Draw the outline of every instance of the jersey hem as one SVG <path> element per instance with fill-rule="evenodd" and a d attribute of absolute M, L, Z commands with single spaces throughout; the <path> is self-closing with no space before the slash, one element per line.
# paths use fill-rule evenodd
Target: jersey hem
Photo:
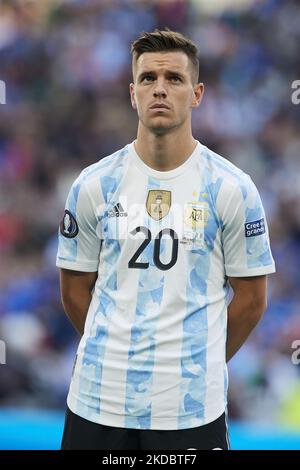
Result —
<path fill-rule="evenodd" d="M 117 427 L 129 429 L 150 430 L 174 430 L 189 429 L 206 425 L 214 421 L 224 413 L 226 409 L 226 404 L 223 403 L 222 407 L 211 413 L 206 413 L 206 418 L 199 419 L 192 414 L 179 418 L 182 423 L 185 419 L 187 422 L 187 426 L 174 427 L 174 421 L 179 419 L 175 417 L 171 418 L 151 418 L 151 428 L 138 428 L 131 426 L 125 426 L 125 421 L 127 417 L 130 418 L 130 416 L 122 415 L 115 415 L 101 411 L 101 414 L 94 414 L 88 417 L 85 413 L 79 412 L 77 411 L 75 404 L 73 408 L 73 399 L 69 392 L 67 399 L 67 405 L 72 412 L 82 418 L 94 423 L 113 427 Z M 188 423 L 192 418 L 194 422 L 198 420 L 198 423 L 191 425 Z"/>
<path fill-rule="evenodd" d="M 56 265 L 57 267 L 62 268 L 78 271 L 89 272 L 97 272 L 98 270 L 98 260 L 97 263 L 86 263 L 88 262 L 82 263 L 78 263 L 78 261 L 75 262 L 58 259 L 57 258 Z"/>
<path fill-rule="evenodd" d="M 260 275 L 269 274 L 276 272 L 275 264 L 273 264 L 269 266 L 263 266 L 259 268 L 235 268 L 228 266 L 227 268 L 225 265 L 225 272 L 227 276 L 238 277 L 248 277 Z"/>

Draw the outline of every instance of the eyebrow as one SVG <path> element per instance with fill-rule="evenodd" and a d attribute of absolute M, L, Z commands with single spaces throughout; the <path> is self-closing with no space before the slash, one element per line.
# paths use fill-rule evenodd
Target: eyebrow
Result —
<path fill-rule="evenodd" d="M 149 75 L 156 75 L 156 72 L 149 70 L 150 71 L 145 71 L 141 72 L 138 76 L 139 81 L 140 80 L 146 76 Z M 166 74 L 169 75 L 176 75 L 183 79 L 186 77 L 181 73 L 181 72 L 173 70 L 166 70 Z"/>

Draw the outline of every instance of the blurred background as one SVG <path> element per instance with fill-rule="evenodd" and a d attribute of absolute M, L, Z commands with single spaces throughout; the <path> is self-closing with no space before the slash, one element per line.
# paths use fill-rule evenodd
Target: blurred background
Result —
<path fill-rule="evenodd" d="M 292 82 L 300 78 L 300 3 L 293 0 L 1 0 L 0 5 L 0 79 L 6 83 L 6 104 L 0 105 L 0 338 L 6 344 L 6 364 L 0 365 L 0 449 L 59 448 L 66 398 L 78 337 L 66 319 L 59 298 L 58 270 L 55 266 L 57 231 L 70 185 L 84 167 L 121 148 L 136 137 L 137 117 L 130 104 L 129 85 L 131 78 L 130 44 L 141 32 L 166 27 L 180 31 L 196 42 L 200 51 L 200 77 L 207 87 L 201 107 L 193 111 L 193 136 L 250 174 L 259 189 L 267 215 L 277 273 L 269 277 L 269 304 L 264 317 L 246 344 L 230 363 L 229 414 L 233 449 L 300 448 L 300 366 L 292 362 L 292 342 L 300 339 L 300 108 L 291 102 Z"/>

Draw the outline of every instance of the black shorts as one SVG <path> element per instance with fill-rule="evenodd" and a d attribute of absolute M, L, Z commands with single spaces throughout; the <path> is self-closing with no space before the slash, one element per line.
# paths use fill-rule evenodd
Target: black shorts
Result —
<path fill-rule="evenodd" d="M 94 423 L 85 419 L 80 417 L 67 408 L 65 423 L 61 447 L 62 450 L 156 450 L 177 450 L 182 449 L 205 450 L 218 449 L 229 450 L 229 444 L 226 415 L 225 412 L 216 420 L 203 426 L 193 428 L 177 430 L 145 430 L 115 427 Z"/>

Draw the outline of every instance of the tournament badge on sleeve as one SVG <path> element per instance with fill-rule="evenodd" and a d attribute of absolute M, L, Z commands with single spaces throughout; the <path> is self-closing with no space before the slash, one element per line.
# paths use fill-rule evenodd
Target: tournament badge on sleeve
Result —
<path fill-rule="evenodd" d="M 78 232 L 78 225 L 74 217 L 70 211 L 66 210 L 65 210 L 63 218 L 60 224 L 60 231 L 63 236 L 67 238 L 73 238 L 77 236 Z"/>
<path fill-rule="evenodd" d="M 184 205 L 183 235 L 183 238 L 181 242 L 185 245 L 186 249 L 189 250 L 205 247 L 204 234 L 204 229 L 208 219 L 208 205 L 202 202 L 200 203 L 194 202 L 196 203 L 188 203 Z"/>

